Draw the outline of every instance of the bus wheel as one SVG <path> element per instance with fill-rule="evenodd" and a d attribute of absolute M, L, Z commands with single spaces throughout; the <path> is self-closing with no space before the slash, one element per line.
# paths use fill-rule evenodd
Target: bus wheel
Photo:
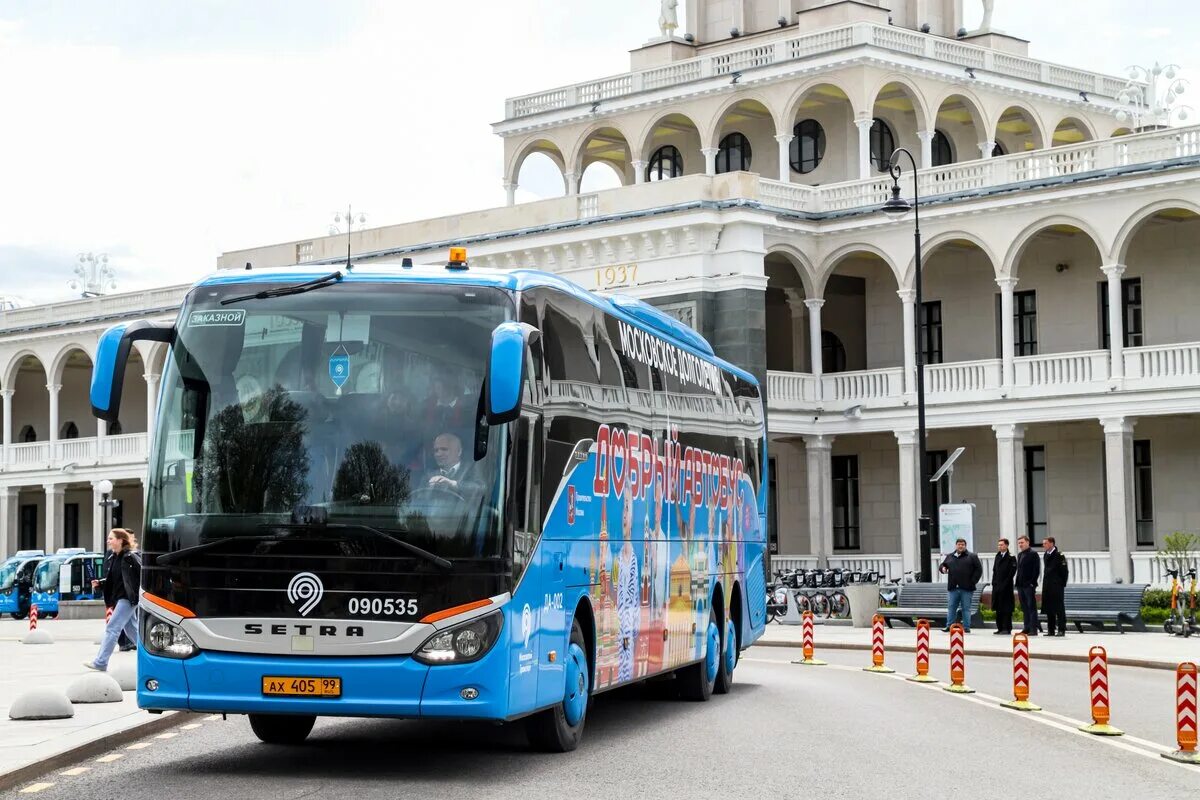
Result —
<path fill-rule="evenodd" d="M 315 715 L 248 714 L 252 730 L 261 741 L 271 744 L 297 745 L 303 742 L 312 730 L 316 719 Z"/>
<path fill-rule="evenodd" d="M 568 752 L 576 749 L 580 741 L 584 727 L 590 693 L 589 666 L 584 636 L 579 621 L 574 620 L 564 663 L 566 676 L 564 700 L 551 708 L 528 717 L 526 722 L 528 739 L 535 749 L 550 752 Z"/>
<path fill-rule="evenodd" d="M 718 694 L 726 694 L 731 691 L 733 679 L 733 673 L 738 660 L 737 635 L 736 624 L 732 618 L 727 621 L 724 642 L 720 655 L 720 665 L 713 690 Z"/>
<path fill-rule="evenodd" d="M 15 620 L 19 620 L 21 619 L 26 615 L 16 612 L 10 612 L 10 617 Z"/>
<path fill-rule="evenodd" d="M 720 668 L 721 654 L 721 637 L 714 612 L 710 610 L 710 616 L 705 638 L 705 657 L 697 663 L 681 669 L 678 673 L 679 694 L 682 699 L 697 701 L 707 701 L 713 692 Z"/>

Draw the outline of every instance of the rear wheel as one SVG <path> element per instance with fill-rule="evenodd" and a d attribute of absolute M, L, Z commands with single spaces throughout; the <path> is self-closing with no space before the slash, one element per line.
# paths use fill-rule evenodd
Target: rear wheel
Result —
<path fill-rule="evenodd" d="M 565 660 L 566 681 L 563 701 L 551 708 L 528 717 L 526 724 L 527 736 L 531 745 L 536 749 L 549 752 L 569 752 L 577 748 L 583 732 L 590 693 L 589 663 L 582 629 L 577 618 L 573 623 Z"/>
<path fill-rule="evenodd" d="M 249 714 L 249 720 L 253 731 L 261 741 L 271 744 L 295 745 L 304 742 L 315 724 L 316 715 Z"/>
<path fill-rule="evenodd" d="M 727 621 L 723 644 L 720 656 L 720 664 L 713 690 L 718 694 L 726 694 L 731 691 L 733 679 L 733 673 L 738 660 L 738 640 L 736 624 L 732 616 Z"/>
<path fill-rule="evenodd" d="M 705 653 L 701 661 L 681 669 L 677 672 L 680 698 L 688 700 L 699 701 L 707 701 L 713 692 L 720 669 L 721 655 L 721 635 L 716 621 L 715 612 L 711 610 L 705 638 Z"/>

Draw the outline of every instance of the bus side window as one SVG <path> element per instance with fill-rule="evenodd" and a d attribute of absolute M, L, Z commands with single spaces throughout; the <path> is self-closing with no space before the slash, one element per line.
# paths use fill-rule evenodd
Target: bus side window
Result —
<path fill-rule="evenodd" d="M 514 442 L 514 476 L 512 493 L 513 527 L 515 534 L 514 558 L 519 572 L 523 570 L 541 532 L 539 489 L 539 470 L 534 468 L 542 462 L 541 443 L 541 417 L 524 415 L 518 420 L 517 433 Z"/>

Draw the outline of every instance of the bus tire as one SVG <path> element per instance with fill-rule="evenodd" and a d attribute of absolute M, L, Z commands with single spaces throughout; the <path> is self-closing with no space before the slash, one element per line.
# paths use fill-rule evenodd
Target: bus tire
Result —
<path fill-rule="evenodd" d="M 705 653 L 700 661 L 677 671 L 679 695 L 682 699 L 700 702 L 707 701 L 712 695 L 720 668 L 721 640 L 720 631 L 716 621 L 715 611 L 710 609 L 708 628 L 705 638 Z"/>
<path fill-rule="evenodd" d="M 297 715 L 255 714 L 248 714 L 252 730 L 261 741 L 268 744 L 297 745 L 303 743 L 311 731 L 315 723 L 316 715 Z"/>
<path fill-rule="evenodd" d="M 738 648 L 738 633 L 735 620 L 731 616 L 728 620 L 723 638 L 724 642 L 720 654 L 720 663 L 714 686 L 714 692 L 718 694 L 727 694 L 732 690 L 733 674 L 739 657 Z"/>
<path fill-rule="evenodd" d="M 589 659 L 584 635 L 579 620 L 575 619 L 572 625 L 571 635 L 564 661 L 566 676 L 564 699 L 553 707 L 532 715 L 526 719 L 526 733 L 531 746 L 539 751 L 563 753 L 575 750 L 581 739 L 591 698 Z"/>

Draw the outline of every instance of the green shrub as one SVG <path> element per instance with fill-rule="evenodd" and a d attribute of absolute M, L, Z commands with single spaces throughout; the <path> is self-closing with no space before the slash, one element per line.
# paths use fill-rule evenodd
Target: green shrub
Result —
<path fill-rule="evenodd" d="M 1166 619 L 1170 613 L 1169 608 L 1149 607 L 1143 606 L 1142 611 L 1142 615 L 1144 622 L 1148 625 L 1162 624 Z"/>
<path fill-rule="evenodd" d="M 1150 589 L 1144 594 L 1142 604 L 1144 610 L 1148 608 L 1169 609 L 1171 592 L 1165 589 Z"/>

